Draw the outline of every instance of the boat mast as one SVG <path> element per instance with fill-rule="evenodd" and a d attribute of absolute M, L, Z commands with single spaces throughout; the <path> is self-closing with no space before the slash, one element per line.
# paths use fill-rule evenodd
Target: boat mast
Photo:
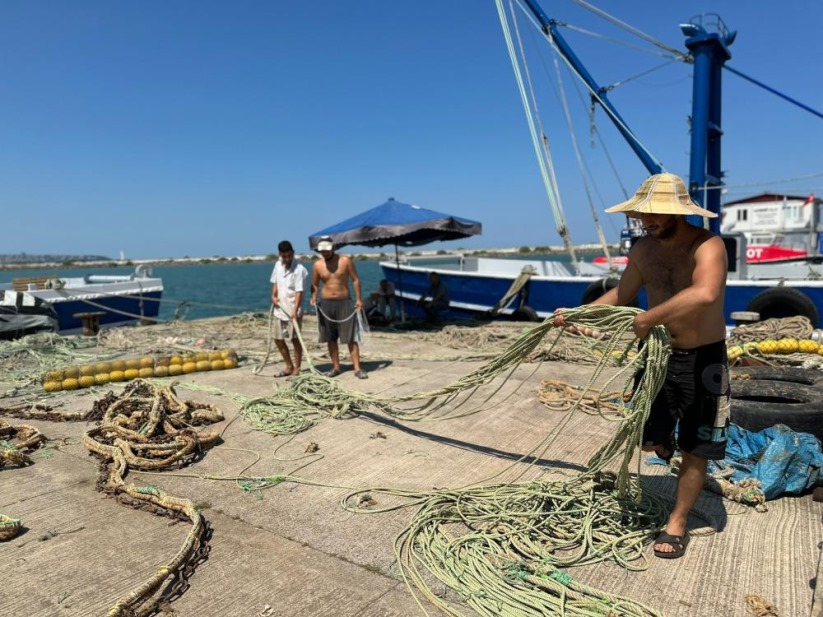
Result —
<path fill-rule="evenodd" d="M 679 25 L 687 39 L 685 43 L 694 60 L 689 183 L 689 191 L 692 199 L 707 209 L 719 215 L 715 219 L 707 219 L 710 232 L 720 234 L 721 208 L 720 202 L 723 172 L 721 166 L 721 139 L 723 133 L 721 127 L 721 71 L 725 62 L 731 58 L 728 48 L 734 41 L 737 32 L 729 32 L 724 22 L 715 14 L 694 17 L 689 23 Z M 717 32 L 708 32 L 703 25 L 704 17 L 715 26 Z M 695 225 L 702 226 L 703 217 L 689 217 Z"/>
<path fill-rule="evenodd" d="M 540 24 L 542 30 L 555 44 L 558 51 L 577 74 L 587 85 L 592 92 L 597 94 L 596 99 L 606 111 L 609 117 L 650 174 L 658 174 L 663 170 L 661 164 L 652 157 L 635 137 L 608 98 L 606 90 L 598 85 L 557 29 L 557 21 L 548 17 L 534 0 L 522 0 Z"/>

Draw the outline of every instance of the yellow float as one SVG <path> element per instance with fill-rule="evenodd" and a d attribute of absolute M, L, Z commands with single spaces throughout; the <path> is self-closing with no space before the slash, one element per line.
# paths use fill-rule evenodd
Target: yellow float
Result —
<path fill-rule="evenodd" d="M 42 386 L 46 392 L 56 392 L 103 385 L 125 381 L 137 378 L 171 377 L 203 371 L 221 370 L 236 368 L 238 364 L 238 354 L 231 348 L 217 351 L 192 353 L 168 356 L 131 358 L 78 366 L 70 366 L 60 370 L 50 370 L 43 375 Z"/>

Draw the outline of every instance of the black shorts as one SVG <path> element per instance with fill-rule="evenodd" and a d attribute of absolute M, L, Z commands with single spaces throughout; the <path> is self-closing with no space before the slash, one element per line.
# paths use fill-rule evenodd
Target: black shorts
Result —
<path fill-rule="evenodd" d="M 643 445 L 663 445 L 668 447 L 674 443 L 675 428 L 678 424 L 677 444 L 680 450 L 705 459 L 720 460 L 724 459 L 729 423 L 730 393 L 728 364 L 725 340 L 692 349 L 671 349 L 664 386 L 652 404 L 650 415 L 644 427 Z"/>

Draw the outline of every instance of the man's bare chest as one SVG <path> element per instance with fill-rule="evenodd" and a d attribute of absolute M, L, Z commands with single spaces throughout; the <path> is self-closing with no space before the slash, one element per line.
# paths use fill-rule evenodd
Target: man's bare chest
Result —
<path fill-rule="evenodd" d="M 679 254 L 658 258 L 649 261 L 644 269 L 643 276 L 647 288 L 647 292 L 653 296 L 668 298 L 680 292 L 691 284 L 694 270 L 694 263 L 690 254 Z"/>

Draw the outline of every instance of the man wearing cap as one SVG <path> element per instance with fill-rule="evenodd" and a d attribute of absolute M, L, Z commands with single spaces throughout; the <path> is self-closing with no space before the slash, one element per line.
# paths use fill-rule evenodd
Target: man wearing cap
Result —
<path fill-rule="evenodd" d="M 638 240 L 630 252 L 627 265 L 617 286 L 592 303 L 625 306 L 633 301 L 641 287 L 645 287 L 650 309 L 635 316 L 633 328 L 638 339 L 645 339 L 653 326 L 664 325 L 671 336 L 672 351 L 669 358 L 665 383 L 652 405 L 649 417 L 644 427 L 643 448 L 668 460 L 675 451 L 675 426 L 679 424 L 677 443 L 683 457 L 678 476 L 676 500 L 665 529 L 654 542 L 654 554 L 662 558 L 678 558 L 684 554 L 689 541 L 687 526 L 688 515 L 703 488 L 708 460 L 724 459 L 729 419 L 730 396 L 723 307 L 727 268 L 727 254 L 722 239 L 688 222 L 684 215 L 718 216 L 692 202 L 682 178 L 665 173 L 653 175 L 644 182 L 633 198 L 611 208 L 606 212 L 622 212 L 641 221 L 646 235 Z M 566 323 L 562 315 L 557 315 L 553 324 L 562 328 Z"/>
<path fill-rule="evenodd" d="M 302 361 L 302 348 L 296 328 L 302 327 L 302 306 L 308 274 L 306 268 L 294 259 L 294 249 L 289 241 L 285 240 L 278 243 L 279 259 L 275 265 L 271 276 L 272 290 L 271 296 L 274 316 L 273 325 L 275 343 L 285 363 L 285 368 L 275 376 L 290 378 L 300 373 Z M 293 363 L 286 341 L 287 337 L 291 339 L 294 349 L 294 359 Z"/>
<path fill-rule="evenodd" d="M 357 312 L 363 309 L 360 280 L 354 262 L 349 256 L 335 254 L 334 245 L 330 238 L 324 236 L 316 246 L 322 257 L 314 263 L 312 270 L 312 290 L 310 303 L 316 306 L 318 315 L 319 342 L 327 342 L 332 368 L 326 375 L 334 378 L 341 373 L 338 341 L 347 343 L 356 377 L 366 379 L 368 375 L 361 367 L 357 337 Z M 353 283 L 356 302 L 352 303 L 349 288 L 349 279 Z M 319 302 L 317 296 L 322 281 L 322 287 Z"/>

